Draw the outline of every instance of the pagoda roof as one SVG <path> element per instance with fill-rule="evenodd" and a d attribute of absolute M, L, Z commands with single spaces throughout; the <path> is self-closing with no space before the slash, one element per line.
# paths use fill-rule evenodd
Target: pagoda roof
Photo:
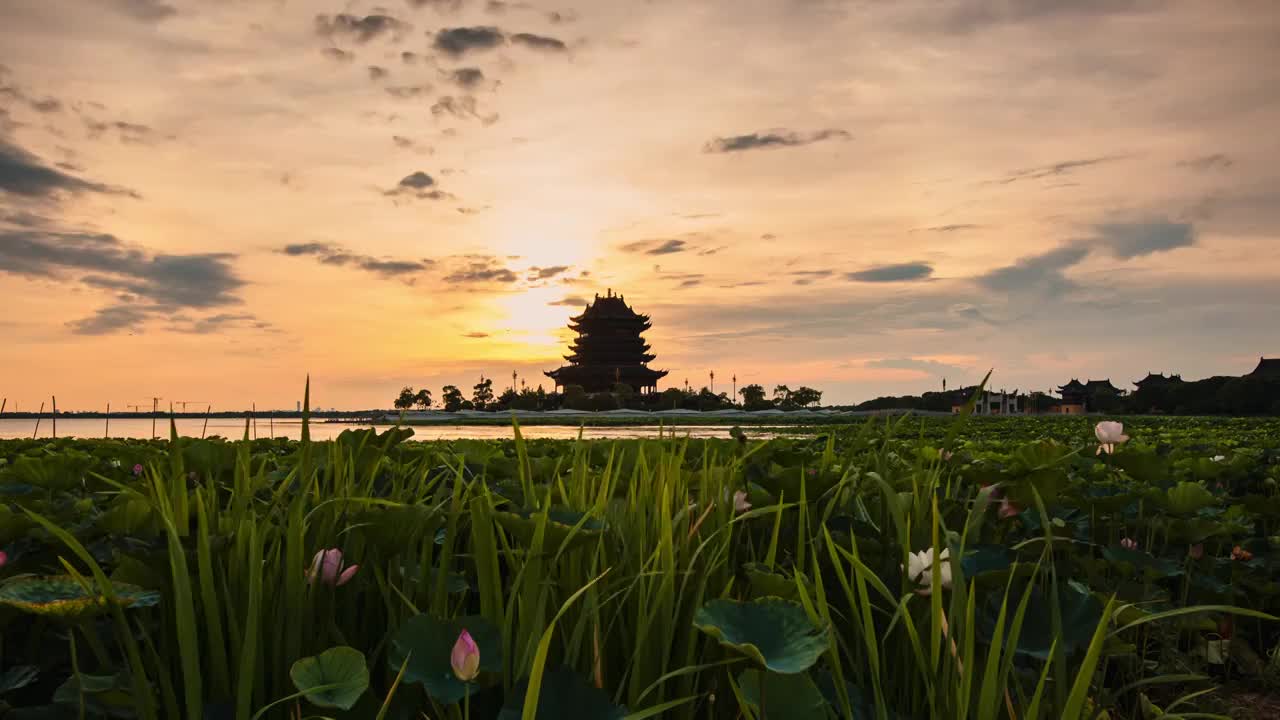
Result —
<path fill-rule="evenodd" d="M 1118 391 L 1119 389 L 1112 384 L 1109 379 L 1101 380 L 1089 380 L 1085 383 L 1085 387 L 1090 390 L 1105 389 Z"/>
<path fill-rule="evenodd" d="M 1260 357 L 1258 365 L 1249 375 L 1256 377 L 1280 377 L 1280 358 L 1270 358 Z"/>
<path fill-rule="evenodd" d="M 1184 382 L 1179 374 L 1172 374 L 1166 377 L 1163 373 L 1157 374 L 1149 372 L 1146 377 L 1138 381 L 1133 382 L 1134 386 L 1142 387 L 1145 385 L 1156 385 L 1168 383 L 1179 383 Z"/>
<path fill-rule="evenodd" d="M 1084 390 L 1086 386 L 1078 381 L 1076 378 L 1072 378 L 1067 384 L 1059 387 L 1059 390 Z"/>
<path fill-rule="evenodd" d="M 626 304 L 623 295 L 614 295 L 610 289 L 604 298 L 596 294 L 594 300 L 578 315 L 571 318 L 572 322 L 577 323 L 587 320 L 611 320 L 648 321 L 648 316 L 639 314 Z"/>

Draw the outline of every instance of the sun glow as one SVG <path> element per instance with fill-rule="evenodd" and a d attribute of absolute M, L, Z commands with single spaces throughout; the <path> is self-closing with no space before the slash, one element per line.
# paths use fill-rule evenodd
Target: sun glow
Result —
<path fill-rule="evenodd" d="M 532 287 L 520 293 L 502 297 L 497 300 L 499 315 L 494 318 L 494 327 L 506 331 L 508 339 L 539 351 L 552 352 L 564 344 L 568 330 L 566 326 L 570 317 L 581 311 L 579 307 L 551 304 L 562 300 L 566 294 L 565 288 L 559 286 Z"/>

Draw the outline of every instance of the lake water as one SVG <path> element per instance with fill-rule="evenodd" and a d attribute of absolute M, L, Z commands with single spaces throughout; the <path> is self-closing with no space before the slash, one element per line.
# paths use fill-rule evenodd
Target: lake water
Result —
<path fill-rule="evenodd" d="M 461 439 L 509 439 L 514 436 L 510 425 L 413 425 L 414 440 Z M 179 434 L 188 437 L 201 437 L 202 433 L 238 439 L 244 435 L 244 419 L 210 418 L 206 430 L 203 419 L 180 418 L 175 421 Z M 660 429 L 658 425 L 620 427 L 587 427 L 582 429 L 583 437 L 591 439 L 657 438 Z M 107 428 L 105 420 L 60 418 L 57 425 L 58 437 L 102 438 Z M 144 439 L 152 437 L 153 427 L 152 420 L 138 418 L 120 419 L 112 418 L 109 425 L 110 437 Z M 251 425 L 250 436 L 300 438 L 302 422 L 295 420 L 275 420 L 273 425 L 268 419 L 258 418 L 255 432 Z M 580 431 L 577 425 L 528 425 L 521 428 L 522 434 L 527 438 L 575 439 Z M 333 439 L 344 430 L 373 427 L 368 424 L 314 422 L 310 423 L 310 436 L 317 441 Z M 37 421 L 25 419 L 0 419 L 0 439 L 31 438 Z M 725 426 L 685 426 L 674 428 L 677 437 L 728 438 L 730 428 Z M 46 417 L 39 422 L 38 437 L 47 438 L 52 436 L 52 422 Z M 168 436 L 169 418 L 160 418 L 154 425 L 155 433 L 162 438 Z M 749 437 L 766 438 L 774 433 L 753 432 L 747 427 Z M 379 432 L 385 431 L 390 425 L 377 425 Z M 673 429 L 667 426 L 663 431 L 669 435 Z"/>

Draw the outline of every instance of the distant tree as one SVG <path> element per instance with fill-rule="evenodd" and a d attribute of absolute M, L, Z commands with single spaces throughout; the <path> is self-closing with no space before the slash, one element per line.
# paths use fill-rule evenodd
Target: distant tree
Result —
<path fill-rule="evenodd" d="M 463 409 L 465 400 L 460 390 L 455 385 L 447 385 L 442 388 L 442 402 L 446 411 L 453 412 Z"/>
<path fill-rule="evenodd" d="M 413 404 L 420 410 L 426 410 L 432 405 L 433 401 L 432 395 L 428 389 L 422 387 L 413 397 Z"/>
<path fill-rule="evenodd" d="M 492 388 L 492 380 L 487 378 L 482 378 L 482 380 L 473 387 L 473 393 L 472 402 L 476 409 L 483 410 L 493 401 L 494 396 Z"/>
<path fill-rule="evenodd" d="M 635 394 L 634 390 L 630 384 L 618 382 L 614 384 L 611 391 L 616 398 L 619 407 L 625 407 L 629 405 Z"/>
<path fill-rule="evenodd" d="M 758 384 L 751 384 L 742 388 L 739 393 L 742 397 L 742 403 L 745 410 L 755 410 L 766 409 L 773 406 L 766 397 L 766 393 L 764 387 Z"/>
<path fill-rule="evenodd" d="M 789 400 L 795 405 L 801 407 L 805 407 L 819 403 L 821 400 L 822 392 L 805 386 L 802 386 L 791 392 Z"/>
<path fill-rule="evenodd" d="M 685 394 L 681 388 L 672 387 L 665 390 L 661 393 L 661 398 L 660 405 L 661 409 L 678 409 L 684 404 Z"/>
<path fill-rule="evenodd" d="M 561 407 L 565 409 L 580 410 L 585 410 L 590 409 L 589 404 L 589 399 L 583 387 L 578 385 L 564 385 Z"/>
<path fill-rule="evenodd" d="M 780 406 L 787 407 L 791 406 L 791 389 L 786 385 L 777 385 L 773 390 L 773 399 L 775 403 Z"/>
<path fill-rule="evenodd" d="M 394 402 L 394 408 L 400 410 L 406 410 L 412 407 L 415 401 L 415 396 L 413 388 L 409 386 L 404 386 Z"/>
<path fill-rule="evenodd" d="M 520 399 L 520 394 L 516 392 L 513 388 L 506 388 L 497 400 L 495 409 L 515 409 Z"/>

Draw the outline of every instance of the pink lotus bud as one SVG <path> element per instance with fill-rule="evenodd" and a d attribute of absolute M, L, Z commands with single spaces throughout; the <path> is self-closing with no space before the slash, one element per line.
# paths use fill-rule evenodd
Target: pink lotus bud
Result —
<path fill-rule="evenodd" d="M 451 651 L 451 665 L 456 677 L 463 682 L 469 682 L 475 679 L 479 673 L 480 651 L 469 632 L 463 629 Z"/>
<path fill-rule="evenodd" d="M 144 470 L 143 464 L 137 463 L 132 469 L 134 476 L 138 476 L 142 474 Z"/>
<path fill-rule="evenodd" d="M 0 568 L 3 568 L 7 564 L 8 560 L 8 556 L 6 552 L 0 549 Z"/>
<path fill-rule="evenodd" d="M 343 555 L 340 549 L 332 548 L 326 550 L 318 551 L 313 558 L 312 566 L 307 573 L 307 579 L 309 583 L 314 583 L 317 578 L 324 584 L 332 586 L 340 586 L 346 584 L 356 573 L 359 568 L 358 564 L 343 568 Z"/>
<path fill-rule="evenodd" d="M 752 507 L 749 501 L 747 491 L 739 490 L 734 493 L 733 499 L 735 512 L 742 513 L 749 511 Z"/>
<path fill-rule="evenodd" d="M 1023 506 L 1011 501 L 1006 498 L 1002 500 L 1000 504 L 999 517 L 1005 519 L 1015 517 L 1023 511 Z"/>
<path fill-rule="evenodd" d="M 1138 546 L 1137 541 L 1126 537 L 1121 540 L 1120 543 L 1121 547 L 1130 550 L 1137 550 Z"/>

